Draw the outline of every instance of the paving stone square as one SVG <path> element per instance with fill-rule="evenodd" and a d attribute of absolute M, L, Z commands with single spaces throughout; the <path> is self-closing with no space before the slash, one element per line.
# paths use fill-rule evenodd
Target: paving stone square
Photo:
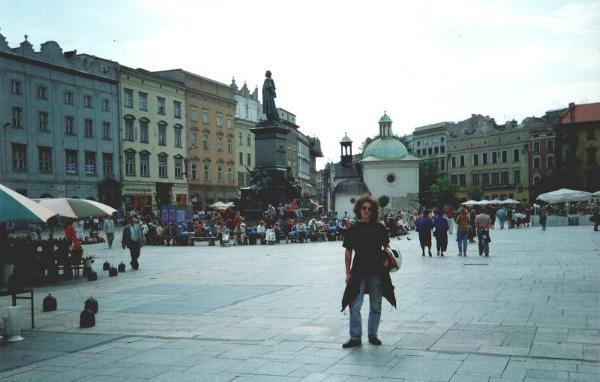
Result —
<path fill-rule="evenodd" d="M 589 227 L 549 227 L 546 232 L 536 228 L 492 231 L 491 257 L 478 257 L 476 244 L 469 245 L 467 258 L 458 257 L 452 235 L 447 257 L 421 257 L 416 234 L 391 242 L 403 254 L 403 268 L 392 276 L 398 303 L 396 310 L 384 301 L 379 335 L 384 344 L 379 347 L 369 345 L 365 337 L 361 348 L 342 350 L 341 345 L 348 337 L 348 313 L 340 312 L 344 280 L 343 250 L 339 242 L 221 247 L 202 244 L 192 247 L 143 247 L 140 271 L 127 271 L 112 279 L 100 269 L 105 257 L 115 264 L 128 255 L 116 247 L 109 251 L 103 243 L 85 247 L 97 256 L 98 282 L 88 282 L 83 279 L 35 288 L 36 328 L 24 330 L 22 343 L 0 345 L 0 381 L 435 381 L 600 381 L 600 235 Z M 94 328 L 80 329 L 77 321 L 85 299 L 92 295 L 100 305 Z M 42 313 L 42 298 L 49 292 L 58 298 L 58 311 Z M 22 327 L 29 328 L 29 307 L 23 304 Z M 5 316 L 10 300 L 0 298 L 0 316 Z M 367 303 L 363 308 L 363 326 L 369 313 Z"/>

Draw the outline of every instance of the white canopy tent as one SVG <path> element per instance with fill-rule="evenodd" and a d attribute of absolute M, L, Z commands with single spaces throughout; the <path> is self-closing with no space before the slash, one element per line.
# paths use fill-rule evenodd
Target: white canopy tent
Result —
<path fill-rule="evenodd" d="M 479 204 L 478 203 L 478 202 L 474 200 L 471 200 L 461 203 L 463 205 L 471 206 Z"/>
<path fill-rule="evenodd" d="M 550 204 L 581 201 L 584 201 L 592 199 L 592 193 L 584 191 L 567 189 L 563 188 L 558 190 L 542 194 L 537 197 L 537 200 L 540 200 Z"/>
<path fill-rule="evenodd" d="M 510 199 L 506 199 L 499 202 L 499 204 L 507 205 L 514 204 L 520 204 L 521 202 L 517 200 L 509 198 Z"/>

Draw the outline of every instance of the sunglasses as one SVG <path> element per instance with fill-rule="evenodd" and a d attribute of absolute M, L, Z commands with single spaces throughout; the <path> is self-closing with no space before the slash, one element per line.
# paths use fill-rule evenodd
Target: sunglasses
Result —
<path fill-rule="evenodd" d="M 372 211 L 372 207 L 363 206 L 360 208 L 364 211 Z"/>

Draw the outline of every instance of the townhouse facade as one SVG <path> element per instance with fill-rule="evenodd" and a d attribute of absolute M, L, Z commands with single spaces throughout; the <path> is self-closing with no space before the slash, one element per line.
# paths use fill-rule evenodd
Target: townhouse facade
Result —
<path fill-rule="evenodd" d="M 32 198 L 47 197 L 71 197 L 96 199 L 118 208 L 121 197 L 120 184 L 121 176 L 119 158 L 119 122 L 118 63 L 74 51 L 64 52 L 57 42 L 51 41 L 43 43 L 37 52 L 26 38 L 18 47 L 10 48 L 4 36 L 0 35 L 0 125 L 1 129 L 0 182 Z"/>
<path fill-rule="evenodd" d="M 430 160 L 435 161 L 440 171 L 444 172 L 448 169 L 446 167 L 448 138 L 449 132 L 449 128 L 455 124 L 452 122 L 442 122 L 414 128 L 415 129 L 412 135 L 412 145 L 414 154 L 418 157 L 424 160 Z"/>
<path fill-rule="evenodd" d="M 237 104 L 234 123 L 236 132 L 236 144 L 237 156 L 236 167 L 239 187 L 244 187 L 249 184 L 250 174 L 254 168 L 255 160 L 255 146 L 254 133 L 251 131 L 259 121 L 262 114 L 262 106 L 258 97 L 258 88 L 255 88 L 253 92 L 250 92 L 245 82 L 240 90 L 233 79 L 231 86 Z"/>
<path fill-rule="evenodd" d="M 239 196 L 238 179 L 236 172 L 236 131 L 234 123 L 236 108 L 236 101 L 230 86 L 180 69 L 152 72 L 156 75 L 182 83 L 185 87 L 185 107 L 187 111 L 186 119 L 188 139 L 190 143 L 188 151 L 188 181 L 191 208 L 204 210 L 211 204 L 217 201 L 228 201 Z"/>
<path fill-rule="evenodd" d="M 188 143 L 186 116 L 185 87 L 183 83 L 167 79 L 142 69 L 134 69 L 122 66 L 119 73 L 119 82 L 121 121 L 121 135 L 122 143 L 121 154 L 123 166 L 123 191 L 124 207 L 125 211 L 134 210 L 147 213 L 158 210 L 161 206 L 175 204 L 184 208 L 188 203 L 188 190 L 186 166 Z"/>

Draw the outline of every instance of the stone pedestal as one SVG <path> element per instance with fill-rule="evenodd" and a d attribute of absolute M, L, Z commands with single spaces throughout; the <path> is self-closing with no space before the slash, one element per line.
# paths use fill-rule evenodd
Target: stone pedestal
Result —
<path fill-rule="evenodd" d="M 287 134 L 290 132 L 277 121 L 261 121 L 251 130 L 255 135 L 255 169 L 262 169 L 270 171 L 275 170 L 286 172 L 288 166 L 286 157 L 287 143 Z"/>

